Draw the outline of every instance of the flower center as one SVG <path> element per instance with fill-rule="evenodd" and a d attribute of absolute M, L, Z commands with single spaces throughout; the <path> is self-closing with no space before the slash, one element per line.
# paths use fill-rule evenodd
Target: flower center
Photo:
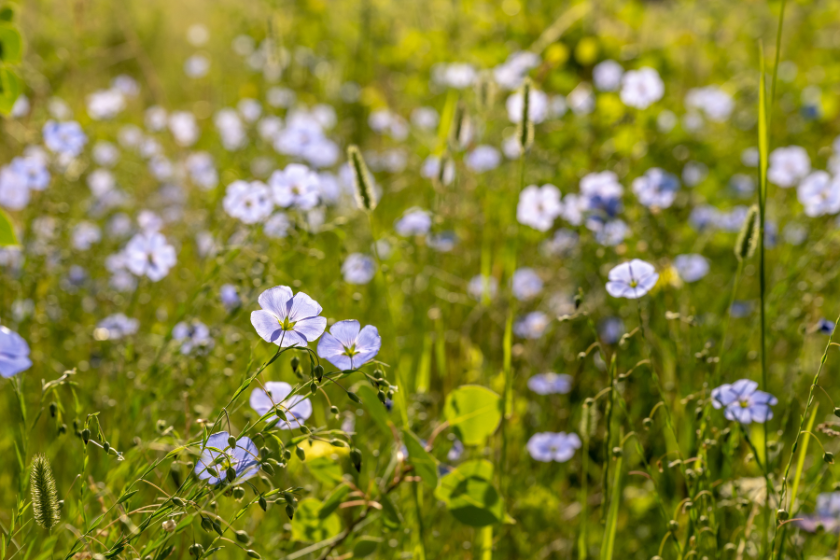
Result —
<path fill-rule="evenodd" d="M 638 281 L 635 279 L 631 279 L 629 283 L 630 288 L 634 288 L 638 286 Z"/>
<path fill-rule="evenodd" d="M 356 351 L 355 344 L 352 345 L 348 347 L 346 346 L 345 345 L 343 354 L 349 357 L 352 357 L 360 352 Z"/>
<path fill-rule="evenodd" d="M 747 408 L 751 405 L 749 405 L 749 401 L 746 399 L 741 399 L 739 402 L 741 408 Z"/>
<path fill-rule="evenodd" d="M 285 331 L 293 330 L 295 323 L 295 322 L 290 321 L 288 317 L 286 317 L 281 320 L 278 320 L 279 324 L 280 324 L 282 329 Z"/>

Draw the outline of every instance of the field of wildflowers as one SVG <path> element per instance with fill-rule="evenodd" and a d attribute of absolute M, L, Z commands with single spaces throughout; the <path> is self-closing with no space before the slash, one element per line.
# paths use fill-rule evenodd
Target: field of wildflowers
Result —
<path fill-rule="evenodd" d="M 840 21 L 834 0 L 400 0 L 30 0 L 0 5 L 0 377 L 0 560 L 329 559 L 783 559 L 840 558 L 840 483 L 833 460 L 840 445 L 840 357 L 832 337 L 840 310 Z"/>

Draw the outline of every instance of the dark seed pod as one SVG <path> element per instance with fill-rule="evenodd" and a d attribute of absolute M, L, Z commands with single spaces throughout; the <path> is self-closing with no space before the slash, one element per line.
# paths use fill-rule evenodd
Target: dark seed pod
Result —
<path fill-rule="evenodd" d="M 335 405 L 331 405 L 333 406 L 330 406 L 330 412 L 335 415 L 339 414 L 339 409 Z"/>
<path fill-rule="evenodd" d="M 261 466 L 262 470 L 266 472 L 269 476 L 274 476 L 275 473 L 274 468 L 270 463 L 266 462 L 265 462 L 261 464 Z"/>
<path fill-rule="evenodd" d="M 247 549 L 249 550 L 246 550 L 246 554 L 250 557 L 259 560 L 261 559 L 261 556 L 255 551 L 251 549 Z"/>
<path fill-rule="evenodd" d="M 49 410 L 51 417 L 55 418 L 57 413 L 57 409 L 58 409 L 57 405 L 55 402 L 51 402 L 49 406 Z"/>
<path fill-rule="evenodd" d="M 263 446 L 260 450 L 260 456 L 263 461 L 267 459 L 269 457 L 270 453 L 269 449 L 268 448 Z"/>
<path fill-rule="evenodd" d="M 233 493 L 233 497 L 237 500 L 241 500 L 245 495 L 245 489 L 240 486 L 236 486 L 238 487 L 234 487 L 232 493 Z"/>
<path fill-rule="evenodd" d="M 298 369 L 300 364 L 300 360 L 297 356 L 293 356 L 291 360 L 291 366 L 293 371 L 296 372 Z"/>
<path fill-rule="evenodd" d="M 350 452 L 349 456 L 352 463 L 357 472 L 360 472 L 361 468 L 362 460 L 362 455 L 361 451 L 357 448 L 353 448 Z"/>
<path fill-rule="evenodd" d="M 263 511 L 267 511 L 267 502 L 264 496 L 261 495 L 258 500 L 258 502 L 260 506 Z"/>
<path fill-rule="evenodd" d="M 287 504 L 285 507 L 285 511 L 289 519 L 293 519 L 295 511 L 295 510 L 292 506 Z"/>
<path fill-rule="evenodd" d="M 224 532 L 221 523 L 218 519 L 217 519 L 213 521 L 213 528 L 216 533 L 221 536 Z"/>
<path fill-rule="evenodd" d="M 204 547 L 200 544 L 197 543 L 192 545 L 189 548 L 189 553 L 193 556 L 197 558 L 199 558 L 203 553 Z"/>
<path fill-rule="evenodd" d="M 295 452 L 297 456 L 301 461 L 305 461 L 305 454 L 304 450 L 300 447 L 295 447 Z"/>
<path fill-rule="evenodd" d="M 834 460 L 834 454 L 830 452 L 825 452 L 823 458 L 824 462 L 828 464 L 833 464 Z"/>
<path fill-rule="evenodd" d="M 248 544 L 250 542 L 250 538 L 247 532 L 243 530 L 240 530 L 235 532 L 235 537 L 237 541 L 244 544 Z"/>
<path fill-rule="evenodd" d="M 777 509 L 777 518 L 782 521 L 787 520 L 789 515 L 787 511 L 783 509 L 779 509 L 778 511 Z"/>
<path fill-rule="evenodd" d="M 348 390 L 347 395 L 349 399 L 357 403 L 361 403 L 361 399 L 354 393 Z"/>
<path fill-rule="evenodd" d="M 315 366 L 313 370 L 314 375 L 318 381 L 318 383 L 321 383 L 324 373 L 324 368 L 320 364 Z"/>
<path fill-rule="evenodd" d="M 202 516 L 201 521 L 201 527 L 207 532 L 209 532 L 213 530 L 213 523 L 210 519 L 210 518 Z"/>
<path fill-rule="evenodd" d="M 85 429 L 81 431 L 81 436 L 84 443 L 86 446 L 89 442 L 91 433 L 89 429 L 85 428 Z"/>
<path fill-rule="evenodd" d="M 227 441 L 228 445 L 231 449 L 236 449 L 236 438 L 232 436 L 229 436 Z"/>
<path fill-rule="evenodd" d="M 225 472 L 226 479 L 230 482 L 233 482 L 236 478 L 236 469 L 231 466 L 226 469 Z"/>
<path fill-rule="evenodd" d="M 176 506 L 181 507 L 185 507 L 186 503 L 182 498 L 175 496 L 176 497 L 172 497 L 172 501 Z"/>

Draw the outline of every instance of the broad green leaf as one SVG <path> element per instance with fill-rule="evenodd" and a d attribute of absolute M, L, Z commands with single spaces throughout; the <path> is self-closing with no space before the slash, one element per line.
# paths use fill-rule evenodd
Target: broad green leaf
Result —
<path fill-rule="evenodd" d="M 343 499 L 350 491 L 350 487 L 344 484 L 343 484 L 336 487 L 324 501 L 322 508 L 318 516 L 323 519 L 327 517 L 337 510 Z"/>
<path fill-rule="evenodd" d="M 401 514 L 389 496 L 384 495 L 380 497 L 379 501 L 383 508 L 381 517 L 384 528 L 391 531 L 398 530 L 402 525 L 403 519 Z"/>
<path fill-rule="evenodd" d="M 370 536 L 363 536 L 357 540 L 353 548 L 352 555 L 353 558 L 361 558 L 366 557 L 374 553 L 383 539 Z"/>
<path fill-rule="evenodd" d="M 413 433 L 404 428 L 403 432 L 404 438 L 404 442 L 408 451 L 409 461 L 414 467 L 417 473 L 421 478 L 425 484 L 432 488 L 437 487 L 437 464 L 435 460 L 425 449 L 423 445 Z"/>
<path fill-rule="evenodd" d="M 7 67 L 0 67 L 0 113 L 5 114 L 10 113 L 14 104 L 21 92 L 21 83 L 14 71 Z"/>
<path fill-rule="evenodd" d="M 14 228 L 9 217 L 4 210 L 0 209 L 0 246 L 15 246 L 19 244 Z"/>
<path fill-rule="evenodd" d="M 328 457 L 319 457 L 306 461 L 305 465 L 312 475 L 320 482 L 325 485 L 332 486 L 342 481 L 343 472 L 339 464 L 334 460 Z"/>
<path fill-rule="evenodd" d="M 464 444 L 474 446 L 483 444 L 487 437 L 493 434 L 499 425 L 502 418 L 502 399 L 493 391 L 484 387 L 476 385 L 463 385 L 448 395 L 445 406 L 445 416 L 450 425 Z"/>
<path fill-rule="evenodd" d="M 338 535 L 342 529 L 338 516 L 334 513 L 323 519 L 319 516 L 323 505 L 321 501 L 313 498 L 308 498 L 299 502 L 295 515 L 292 521 L 292 540 L 307 542 L 319 542 Z"/>
<path fill-rule="evenodd" d="M 2 23 L 0 26 L 0 61 L 6 64 L 18 64 L 22 61 L 23 45 L 22 37 L 18 29 L 12 25 Z"/>
<path fill-rule="evenodd" d="M 469 526 L 480 527 L 503 522 L 505 517 L 503 500 L 492 483 L 493 467 L 491 463 L 485 460 L 468 461 L 442 478 L 435 492 L 435 497 L 444 502 L 452 515 L 461 522 Z"/>
<path fill-rule="evenodd" d="M 388 413 L 383 403 L 380 402 L 375 391 L 367 384 L 359 386 L 356 393 L 360 398 L 365 408 L 382 431 L 387 434 L 390 434 Z"/>

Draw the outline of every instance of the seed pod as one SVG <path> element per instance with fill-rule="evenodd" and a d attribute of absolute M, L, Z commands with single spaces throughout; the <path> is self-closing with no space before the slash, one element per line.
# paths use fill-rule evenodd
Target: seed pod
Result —
<path fill-rule="evenodd" d="M 202 516 L 201 521 L 201 527 L 207 532 L 209 532 L 213 530 L 213 523 L 210 519 L 210 518 Z"/>
<path fill-rule="evenodd" d="M 357 448 L 353 448 L 350 452 L 349 456 L 352 463 L 357 472 L 360 472 L 361 468 L 362 460 L 362 455 L 361 451 Z"/>
<path fill-rule="evenodd" d="M 740 262 L 751 257 L 754 253 L 757 247 L 759 234 L 758 229 L 758 207 L 754 205 L 750 207 L 737 239 L 735 247 L 735 254 Z"/>
<path fill-rule="evenodd" d="M 165 520 L 162 524 L 162 527 L 165 532 L 170 532 L 170 533 L 175 531 L 177 525 L 175 521 L 171 519 L 167 519 L 169 520 Z"/>
<path fill-rule="evenodd" d="M 333 406 L 330 406 L 330 412 L 335 415 L 339 414 L 339 409 L 335 405 L 331 405 Z"/>
<path fill-rule="evenodd" d="M 231 466 L 226 469 L 225 472 L 226 479 L 230 482 L 233 482 L 236 478 L 236 472 L 235 468 Z"/>
<path fill-rule="evenodd" d="M 834 411 L 834 415 L 839 418 L 840 418 L 840 407 L 835 407 Z"/>
<path fill-rule="evenodd" d="M 823 458 L 824 462 L 828 464 L 833 464 L 834 462 L 834 454 L 830 452 L 825 452 Z"/>
<path fill-rule="evenodd" d="M 217 519 L 213 521 L 213 528 L 215 532 L 221 536 L 224 532 L 221 524 L 221 522 Z"/>
<path fill-rule="evenodd" d="M 670 521 L 669 522 L 669 528 L 672 532 L 676 532 L 678 530 L 679 526 L 678 522 L 676 520 L 672 520 Z"/>
<path fill-rule="evenodd" d="M 386 397 L 384 392 L 380 390 L 379 390 L 377 394 L 378 399 L 384 404 L 386 401 Z"/>
<path fill-rule="evenodd" d="M 313 394 L 317 392 L 318 388 L 318 387 L 317 383 L 313 381 L 314 382 L 310 383 L 310 393 L 312 393 Z"/>
<path fill-rule="evenodd" d="M 182 498 L 175 496 L 176 497 L 172 497 L 172 501 L 176 506 L 181 507 L 185 507 L 186 503 Z"/>
<path fill-rule="evenodd" d="M 264 496 L 261 495 L 258 500 L 258 502 L 263 511 L 267 511 L 267 502 Z"/>
<path fill-rule="evenodd" d="M 233 493 L 233 497 L 237 500 L 241 500 L 245 495 L 245 489 L 240 486 L 236 486 L 238 487 L 234 487 L 232 493 Z"/>
<path fill-rule="evenodd" d="M 81 436 L 85 445 L 89 443 L 91 433 L 89 429 L 85 428 L 85 429 L 81 431 Z"/>
<path fill-rule="evenodd" d="M 250 557 L 259 560 L 261 559 L 261 556 L 255 551 L 251 549 L 247 549 L 249 550 L 246 550 L 246 554 Z"/>
<path fill-rule="evenodd" d="M 311 431 L 308 427 L 304 425 L 300 425 L 300 428 L 299 428 L 302 433 L 307 434 L 311 433 Z"/>
<path fill-rule="evenodd" d="M 522 111 L 518 125 L 517 132 L 517 138 L 523 155 L 528 151 L 533 143 L 534 137 L 534 130 L 533 123 L 530 118 L 530 96 L 532 85 L 530 78 L 526 78 L 523 83 L 520 92 L 522 99 Z"/>
<path fill-rule="evenodd" d="M 289 519 L 293 519 L 295 511 L 295 510 L 291 505 L 287 504 L 285 507 L 285 511 Z"/>
<path fill-rule="evenodd" d="M 192 545 L 189 548 L 189 553 L 195 557 L 198 558 L 203 554 L 204 547 L 200 544 L 197 543 Z"/>
<path fill-rule="evenodd" d="M 57 413 L 57 405 L 55 402 L 51 402 L 49 406 L 49 410 L 51 417 L 55 418 Z"/>
<path fill-rule="evenodd" d="M 103 451 L 107 454 L 108 454 L 110 450 L 110 446 L 109 442 L 104 442 L 103 445 Z"/>
<path fill-rule="evenodd" d="M 55 482 L 49 462 L 44 455 L 36 455 L 33 459 L 31 468 L 30 481 L 33 512 L 36 523 L 49 530 L 57 524 L 60 518 L 60 510 Z"/>
<path fill-rule="evenodd" d="M 63 435 L 67 432 L 67 428 L 66 424 L 61 424 L 58 429 L 58 431 L 59 435 Z"/>
<path fill-rule="evenodd" d="M 612 453 L 613 457 L 620 457 L 623 455 L 623 451 L 621 447 L 615 447 L 612 449 Z"/>
<path fill-rule="evenodd" d="M 354 393 L 348 390 L 347 395 L 349 399 L 357 403 L 361 403 L 361 399 Z"/>
<path fill-rule="evenodd" d="M 318 366 L 317 364 L 313 370 L 314 374 L 319 383 L 321 383 L 324 373 L 324 367 L 319 364 Z"/>
<path fill-rule="evenodd" d="M 248 534 L 248 533 L 243 530 L 240 530 L 235 532 L 235 536 L 237 541 L 244 544 L 248 544 L 250 542 L 250 538 Z"/>
<path fill-rule="evenodd" d="M 305 461 L 305 453 L 303 449 L 299 447 L 295 446 L 295 452 L 297 456 L 301 461 Z"/>
<path fill-rule="evenodd" d="M 270 453 L 269 449 L 267 447 L 263 446 L 260 450 L 260 456 L 263 461 L 267 459 L 269 457 Z"/>
<path fill-rule="evenodd" d="M 232 436 L 229 436 L 227 441 L 228 445 L 231 449 L 236 449 L 236 438 Z"/>
<path fill-rule="evenodd" d="M 783 509 L 778 509 L 777 512 L 777 517 L 778 519 L 783 521 L 788 519 L 788 515 L 789 515 L 787 511 Z"/>
<path fill-rule="evenodd" d="M 261 464 L 261 466 L 262 470 L 266 472 L 269 476 L 274 476 L 275 473 L 274 468 L 270 463 L 266 462 L 265 462 Z"/>
<path fill-rule="evenodd" d="M 358 147 L 354 145 L 348 147 L 347 152 L 353 174 L 353 179 L 355 190 L 356 201 L 359 208 L 369 212 L 374 210 L 376 206 L 376 201 L 372 178 L 362 155 Z"/>

